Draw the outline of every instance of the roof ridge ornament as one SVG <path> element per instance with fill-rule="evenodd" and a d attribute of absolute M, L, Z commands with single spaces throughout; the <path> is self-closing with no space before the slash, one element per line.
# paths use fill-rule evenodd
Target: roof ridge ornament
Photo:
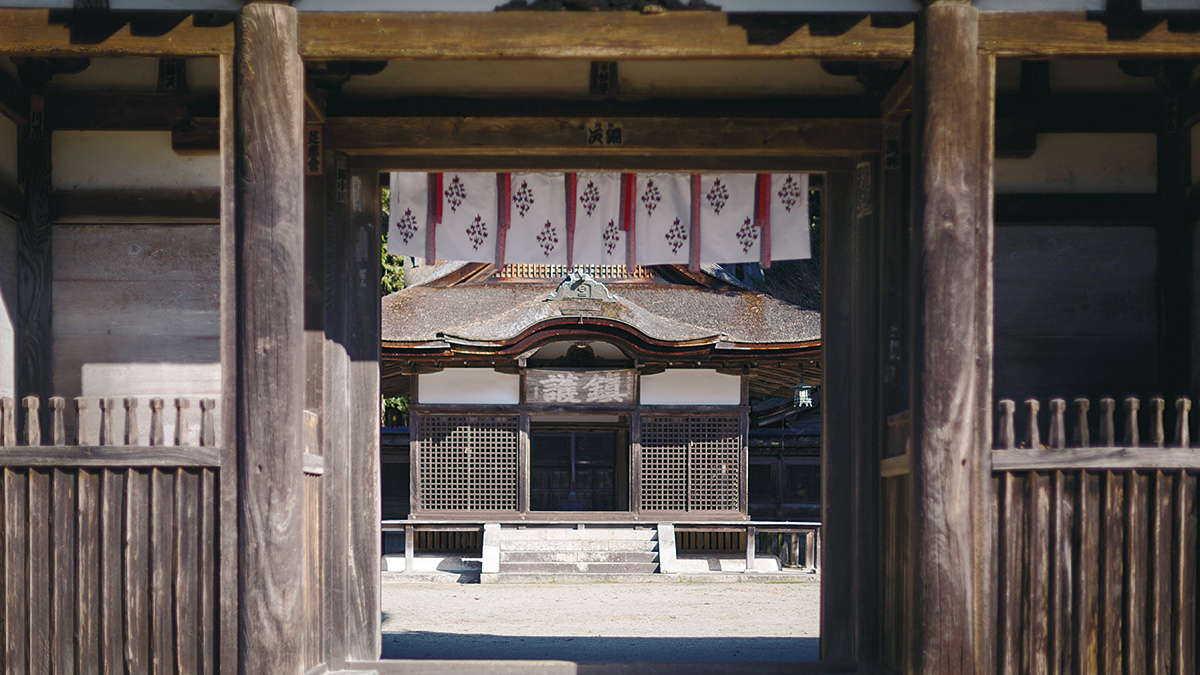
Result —
<path fill-rule="evenodd" d="M 610 292 L 607 287 L 595 279 L 590 274 L 577 270 L 572 270 L 560 284 L 554 292 L 543 301 L 548 302 L 570 300 L 594 300 L 604 302 L 617 302 L 617 297 Z"/>

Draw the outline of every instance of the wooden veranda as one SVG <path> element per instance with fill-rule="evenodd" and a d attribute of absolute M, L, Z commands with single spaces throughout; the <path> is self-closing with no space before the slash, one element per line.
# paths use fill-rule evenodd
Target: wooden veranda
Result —
<path fill-rule="evenodd" d="M 1192 67 L 1200 58 L 1200 15 L 1180 2 L 1019 1 L 902 3 L 805 0 L 790 11 L 494 11 L 462 1 L 465 12 L 358 11 L 354 3 L 209 2 L 114 2 L 1 2 L 0 17 L 0 56 L 23 58 L 20 78 L 0 72 L 0 114 L 19 125 L 18 180 L 0 176 L 0 211 L 16 223 L 14 346 L 15 394 L 1 408 L 3 671 L 10 672 L 401 672 L 401 665 L 380 660 L 379 355 L 379 172 L 398 169 L 753 171 L 789 170 L 823 174 L 824 388 L 824 494 L 821 661 L 800 672 L 1195 672 L 1198 474 L 1185 403 L 1174 401 L 1197 387 L 1194 231 L 1198 213 L 1192 154 L 1200 98 Z M 1096 220 L 1154 210 L 1158 221 L 1157 387 L 1166 401 L 1129 404 L 1120 422 L 1102 400 L 1068 448 L 1064 403 L 1046 402 L 1051 424 L 1037 427 L 1037 411 L 993 422 L 993 219 L 1030 209 L 1065 210 Z M 198 406 L 209 432 L 168 443 L 159 424 L 188 405 L 161 399 L 147 410 L 106 396 L 80 404 L 102 412 L 100 427 L 71 426 L 73 404 L 54 396 L 52 230 L 72 217 L 92 224 L 131 218 L 219 221 L 220 395 Z M 764 62 L 806 60 L 896 75 L 873 101 L 791 97 L 760 100 L 568 101 L 412 98 L 345 105 L 306 81 L 305 65 L 342 69 L 377 60 Z M 1157 138 L 1156 187 L 1141 195 L 993 201 L 994 156 L 1028 151 L 1030 120 L 1061 130 L 1139 130 Z M 169 130 L 175 151 L 220 152 L 219 190 L 53 190 L 52 134 L 68 130 Z M 1105 110 L 1102 99 L 1034 97 L 1036 111 L 998 110 L 997 61 L 1116 58 L 1152 67 L 1166 84 L 1152 96 L 1127 95 Z M 45 83 L 74 60 L 99 57 L 212 58 L 219 62 L 218 96 L 44 91 Z M 621 147 L 588 148 L 581 125 L 594 118 L 621 124 Z M 778 10 L 778 4 L 745 0 L 730 6 Z M 148 437 L 136 433 L 138 413 L 151 420 Z M 1070 102 L 1074 117 L 1050 110 Z"/>

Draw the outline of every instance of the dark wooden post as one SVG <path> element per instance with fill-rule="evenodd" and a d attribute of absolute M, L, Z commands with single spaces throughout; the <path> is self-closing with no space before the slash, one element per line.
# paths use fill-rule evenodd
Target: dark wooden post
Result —
<path fill-rule="evenodd" d="M 236 318 L 237 463 L 238 489 L 238 672 L 271 674 L 300 672 L 302 559 L 301 521 L 302 422 L 305 388 L 303 333 L 303 73 L 297 49 L 297 11 L 288 6 L 255 2 L 242 8 L 236 21 L 233 96 L 233 181 L 235 229 L 236 295 L 233 308 Z"/>
<path fill-rule="evenodd" d="M 380 447 L 380 298 L 381 286 L 380 181 L 378 172 L 352 170 L 349 175 L 349 219 L 341 235 L 347 238 L 343 245 L 348 274 L 345 299 L 348 315 L 345 347 L 349 357 L 349 400 L 352 416 L 349 432 L 349 467 L 353 487 L 349 491 L 349 549 L 347 553 L 346 603 L 347 657 L 353 660 L 376 660 L 381 654 Z"/>
<path fill-rule="evenodd" d="M 28 396 L 47 397 L 52 395 L 51 350 L 51 295 L 52 291 L 51 232 L 49 213 L 49 195 L 51 187 L 51 135 L 45 121 L 42 96 L 35 95 L 30 98 L 29 120 L 20 133 L 18 148 L 18 171 L 25 198 L 25 218 L 19 223 L 17 243 L 17 319 L 15 323 L 16 355 L 16 400 Z M 23 73 L 23 81 L 39 90 L 49 79 L 49 75 L 40 73 L 31 67 L 34 72 Z M 17 406 L 18 424 L 23 424 L 23 408 Z M 43 435 L 49 436 L 49 427 L 42 427 Z"/>
<path fill-rule="evenodd" d="M 939 0 L 926 5 L 917 16 L 914 54 L 913 293 L 912 304 L 912 432 L 910 549 L 913 571 L 911 669 L 916 672 L 992 673 L 991 575 L 990 450 L 985 424 L 991 415 L 987 389 L 990 385 L 990 208 L 990 103 L 994 85 L 988 60 L 983 81 L 978 53 L 978 11 L 967 3 Z"/>

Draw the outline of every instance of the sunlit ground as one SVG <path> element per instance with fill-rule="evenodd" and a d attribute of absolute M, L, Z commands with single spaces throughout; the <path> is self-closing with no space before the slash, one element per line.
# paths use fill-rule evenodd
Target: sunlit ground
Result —
<path fill-rule="evenodd" d="M 628 583 L 487 585 L 443 583 L 407 583 L 383 575 L 383 657 L 403 659 L 555 659 L 581 663 L 782 662 L 816 661 L 818 657 L 819 603 L 820 585 L 816 575 L 798 583 Z"/>

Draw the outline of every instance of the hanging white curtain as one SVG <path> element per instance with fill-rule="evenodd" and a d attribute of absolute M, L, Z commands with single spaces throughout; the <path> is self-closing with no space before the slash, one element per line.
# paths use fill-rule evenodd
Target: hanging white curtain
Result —
<path fill-rule="evenodd" d="M 614 172 L 496 174 L 481 172 L 448 172 L 441 174 L 398 172 L 391 175 L 389 253 L 419 257 L 432 254 L 435 259 L 496 263 L 607 265 L 632 263 L 637 265 L 763 262 L 811 257 L 807 174 L 756 174 L 746 173 L 695 174 L 673 173 L 640 173 L 627 182 L 629 214 L 623 218 L 622 175 Z"/>

